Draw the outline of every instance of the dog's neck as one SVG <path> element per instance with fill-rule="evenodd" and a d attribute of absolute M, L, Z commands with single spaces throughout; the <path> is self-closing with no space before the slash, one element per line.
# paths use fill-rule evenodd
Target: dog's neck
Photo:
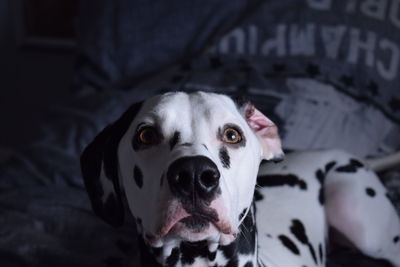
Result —
<path fill-rule="evenodd" d="M 162 257 L 163 248 L 152 248 L 145 244 L 145 243 L 141 237 L 139 238 L 140 258 L 141 266 L 182 266 L 191 265 L 196 262 L 196 266 L 257 266 L 256 236 L 255 215 L 255 207 L 253 203 L 250 209 L 239 228 L 239 233 L 237 238 L 230 245 L 219 245 L 214 251 L 210 251 L 209 247 L 206 241 L 192 242 L 182 242 L 178 245 L 172 248 L 171 253 L 170 254 Z"/>

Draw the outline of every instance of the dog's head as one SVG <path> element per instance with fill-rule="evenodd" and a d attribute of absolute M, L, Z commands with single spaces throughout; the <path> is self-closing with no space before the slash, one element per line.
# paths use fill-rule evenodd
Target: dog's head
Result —
<path fill-rule="evenodd" d="M 129 207 L 145 240 L 152 246 L 157 246 L 176 240 L 195 241 L 206 240 L 220 244 L 227 244 L 234 240 L 238 232 L 239 226 L 251 204 L 259 165 L 262 159 L 273 160 L 283 156 L 276 126 L 249 103 L 239 107 L 227 96 L 201 92 L 188 94 L 179 92 L 157 96 L 139 104 L 135 104 L 114 123 L 103 130 L 85 150 L 81 158 L 82 172 L 94 211 L 107 222 L 116 226 L 123 222 L 122 191 L 123 187 Z"/>

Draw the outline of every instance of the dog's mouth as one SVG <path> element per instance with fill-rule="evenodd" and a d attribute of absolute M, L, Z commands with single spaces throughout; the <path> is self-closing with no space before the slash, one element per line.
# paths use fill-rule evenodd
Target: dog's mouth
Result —
<path fill-rule="evenodd" d="M 188 241 L 198 241 L 213 238 L 218 238 L 222 235 L 231 236 L 231 239 L 235 239 L 236 235 L 233 230 L 230 223 L 228 223 L 224 216 L 217 212 L 217 209 L 210 207 L 196 207 L 196 209 L 190 208 L 184 208 L 179 204 L 177 205 L 171 205 L 168 209 L 167 215 L 163 217 L 157 231 L 153 234 L 147 234 L 146 238 L 149 243 L 153 245 L 157 245 L 164 240 L 177 238 Z"/>
<path fill-rule="evenodd" d="M 194 233 L 199 233 L 207 229 L 210 225 L 210 220 L 209 220 L 204 217 L 196 215 L 191 216 L 187 217 L 186 217 L 180 220 L 178 223 L 182 223 L 187 229 Z"/>
<path fill-rule="evenodd" d="M 187 234 L 190 233 L 197 234 L 201 233 L 205 231 L 212 226 L 215 226 L 218 230 L 219 226 L 219 218 L 217 213 L 214 209 L 208 208 L 200 208 L 199 207 L 200 211 L 194 211 L 190 208 L 190 212 L 187 212 L 188 209 L 180 208 L 181 210 L 174 213 L 178 216 L 172 216 L 171 220 L 166 220 L 164 225 L 165 226 L 161 228 L 160 235 L 163 236 L 170 234 L 176 234 L 183 231 Z"/>

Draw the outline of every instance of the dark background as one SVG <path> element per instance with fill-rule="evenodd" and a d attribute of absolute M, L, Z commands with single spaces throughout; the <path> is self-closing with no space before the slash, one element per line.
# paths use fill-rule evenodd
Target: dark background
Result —
<path fill-rule="evenodd" d="M 0 136 L 0 151 L 25 146 L 37 133 L 37 127 L 38 121 L 45 120 L 46 114 L 50 106 L 61 105 L 68 100 L 71 94 L 71 87 L 74 65 L 74 48 L 39 46 L 31 46 L 24 44 L 24 40 L 18 40 L 19 24 L 23 19 L 23 10 L 16 0 L 0 1 L 0 85 L 0 121 L 1 125 Z"/>

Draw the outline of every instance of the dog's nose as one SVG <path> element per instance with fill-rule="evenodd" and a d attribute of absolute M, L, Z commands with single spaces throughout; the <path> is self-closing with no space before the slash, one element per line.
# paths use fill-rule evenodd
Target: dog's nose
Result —
<path fill-rule="evenodd" d="M 168 181 L 171 191 L 176 197 L 192 199 L 194 195 L 198 196 L 206 201 L 213 196 L 217 190 L 219 182 L 220 174 L 215 163 L 205 156 L 193 156 L 191 157 L 182 157 L 173 162 L 168 169 L 167 176 Z"/>

